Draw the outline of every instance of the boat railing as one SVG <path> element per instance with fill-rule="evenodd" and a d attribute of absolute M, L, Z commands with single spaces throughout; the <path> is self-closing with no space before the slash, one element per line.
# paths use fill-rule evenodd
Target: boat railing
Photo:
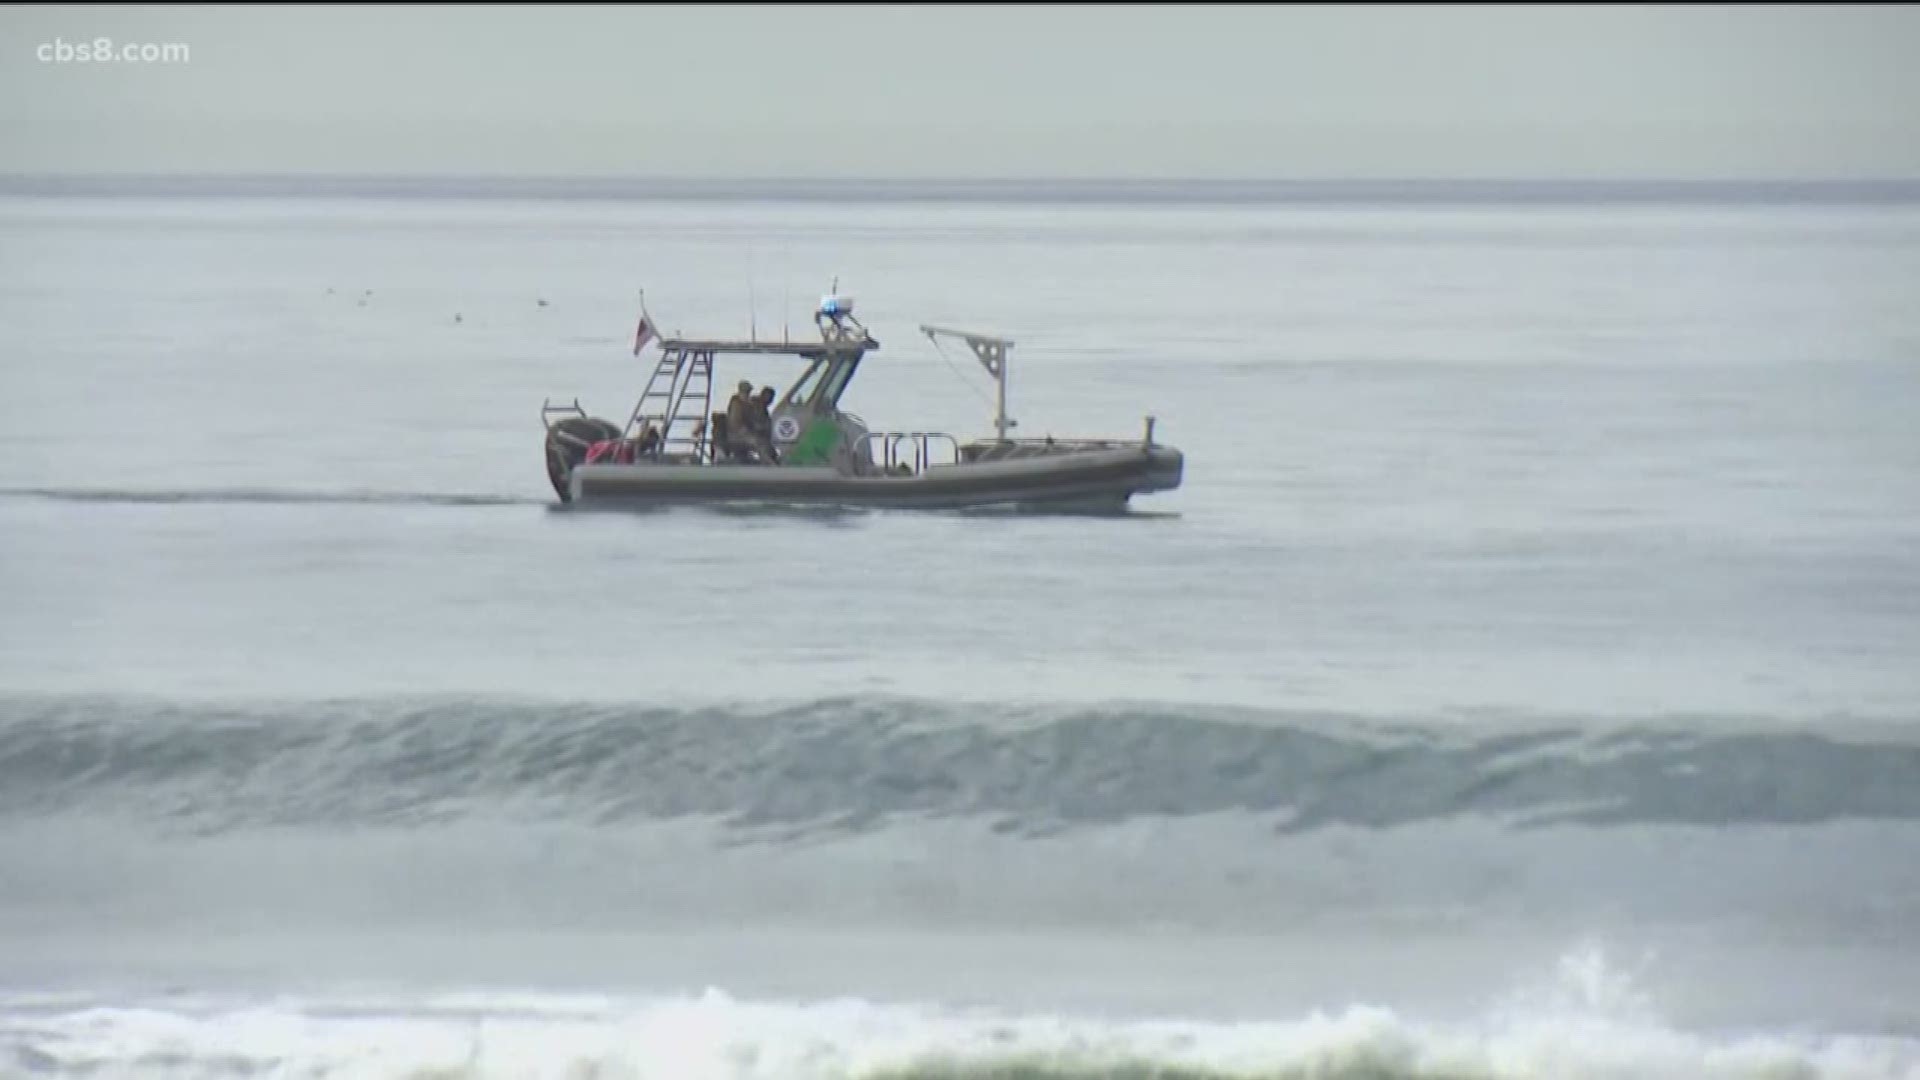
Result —
<path fill-rule="evenodd" d="M 858 449 L 887 473 L 893 473 L 903 466 L 910 466 L 914 475 L 922 474 L 935 465 L 954 465 L 961 461 L 961 453 L 958 441 L 952 434 L 938 432 L 880 432 L 863 435 Z M 946 460 L 936 460 L 935 447 L 945 444 L 947 451 Z M 876 459 L 874 451 L 877 446 L 880 452 Z"/>
<path fill-rule="evenodd" d="M 1156 445 L 1154 441 L 1155 418 L 1150 416 L 1146 419 L 1142 436 L 1139 440 L 1104 438 L 1061 438 L 1053 436 L 1033 438 L 982 440 L 968 444 L 963 453 L 964 459 L 970 463 L 1006 460 L 1075 452 L 1127 449 L 1150 449 Z"/>
<path fill-rule="evenodd" d="M 550 399 L 543 399 L 541 410 L 541 415 L 544 427 L 551 429 L 553 422 L 552 417 L 557 414 L 567 414 L 583 418 L 588 416 L 576 397 L 570 404 L 553 404 Z"/>
<path fill-rule="evenodd" d="M 985 440 L 967 444 L 962 453 L 963 459 L 969 464 L 1025 459 L 1075 453 L 1140 448 L 1141 442 L 1106 439 L 1035 438 L 1033 439 Z"/>

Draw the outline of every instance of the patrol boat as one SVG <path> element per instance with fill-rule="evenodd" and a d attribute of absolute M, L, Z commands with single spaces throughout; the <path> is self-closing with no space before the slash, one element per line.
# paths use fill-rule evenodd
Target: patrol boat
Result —
<path fill-rule="evenodd" d="M 947 432 L 874 429 L 839 405 L 865 359 L 881 345 L 855 317 L 851 297 L 828 295 L 813 316 L 820 340 L 768 342 L 656 337 L 643 300 L 635 351 L 656 340 L 661 357 L 625 425 L 589 415 L 579 404 L 542 404 L 547 471 L 554 490 L 564 504 L 640 507 L 741 504 L 825 507 L 943 509 L 995 508 L 1049 512 L 1111 512 L 1125 509 L 1134 495 L 1177 489 L 1183 478 L 1183 453 L 1154 439 L 1154 417 L 1147 416 L 1141 436 L 1131 439 L 1015 439 L 1006 412 L 1007 361 L 1013 342 L 996 336 L 924 325 L 919 328 L 938 347 L 943 339 L 963 341 L 998 385 L 994 436 L 963 442 Z M 719 356 L 792 355 L 805 365 L 750 432 L 733 431 L 727 413 L 713 410 L 714 365 Z"/>

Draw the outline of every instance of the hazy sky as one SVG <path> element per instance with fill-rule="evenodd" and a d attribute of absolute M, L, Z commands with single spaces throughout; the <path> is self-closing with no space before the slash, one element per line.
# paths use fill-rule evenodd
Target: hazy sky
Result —
<path fill-rule="evenodd" d="M 6 8 L 0 11 L 0 172 L 206 172 L 771 177 L 1920 177 L 1920 10 L 1913 7 L 1180 7 L 286 7 Z M 43 62 L 41 45 L 102 39 L 123 44 L 186 44 L 186 63 Z"/>

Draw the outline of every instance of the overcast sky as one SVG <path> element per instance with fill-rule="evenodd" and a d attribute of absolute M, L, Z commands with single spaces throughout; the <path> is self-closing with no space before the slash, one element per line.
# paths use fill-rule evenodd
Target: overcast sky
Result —
<path fill-rule="evenodd" d="M 1255 8 L 1182 7 L 680 7 L 6 8 L 0 11 L 0 172 L 448 174 L 700 177 L 1920 177 L 1920 10 L 1913 7 Z M 186 63 L 53 63 L 41 46 L 104 38 L 120 44 L 185 44 Z"/>

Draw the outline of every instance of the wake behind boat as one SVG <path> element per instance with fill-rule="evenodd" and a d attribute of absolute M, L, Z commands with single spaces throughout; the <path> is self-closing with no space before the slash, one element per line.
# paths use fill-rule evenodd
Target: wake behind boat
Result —
<path fill-rule="evenodd" d="M 1006 508 L 1027 511 L 1118 511 L 1137 494 L 1174 490 L 1182 482 L 1184 459 L 1180 450 L 1155 442 L 1152 416 L 1138 439 L 1012 439 L 1006 411 L 1007 357 L 1013 342 L 986 334 L 921 326 L 937 347 L 942 338 L 963 340 L 998 385 L 994 437 L 962 442 L 949 433 L 911 430 L 877 431 L 839 405 L 864 359 L 880 345 L 854 317 L 852 299 L 829 294 L 814 315 L 819 341 L 777 342 L 653 338 L 651 319 L 643 313 L 635 350 L 656 339 L 661 358 L 625 425 L 590 416 L 578 404 L 542 407 L 549 479 L 565 503 L 642 505 L 737 504 L 935 509 Z M 717 357 L 792 355 L 806 365 L 784 394 L 753 398 L 746 382 L 723 412 L 712 407 Z"/>

